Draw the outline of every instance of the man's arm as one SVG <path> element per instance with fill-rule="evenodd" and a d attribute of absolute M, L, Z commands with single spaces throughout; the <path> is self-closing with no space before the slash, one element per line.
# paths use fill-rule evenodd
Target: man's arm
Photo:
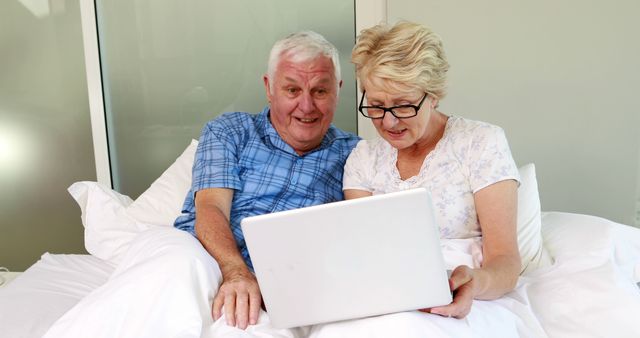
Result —
<path fill-rule="evenodd" d="M 196 214 L 195 230 L 198 239 L 206 250 L 216 259 L 222 273 L 223 282 L 214 298 L 212 309 L 214 321 L 221 317 L 223 305 L 227 324 L 233 326 L 237 326 L 241 329 L 245 329 L 249 323 L 253 325 L 257 323 L 261 302 L 261 294 L 255 277 L 248 269 L 238 249 L 230 227 L 230 214 L 233 195 L 233 190 L 224 188 L 213 188 L 198 191 L 195 198 Z"/>

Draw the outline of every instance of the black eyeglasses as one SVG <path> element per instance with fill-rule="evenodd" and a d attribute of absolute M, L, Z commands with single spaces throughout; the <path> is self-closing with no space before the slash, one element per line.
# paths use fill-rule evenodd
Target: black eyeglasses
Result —
<path fill-rule="evenodd" d="M 409 104 L 389 107 L 379 106 L 363 106 L 364 98 L 367 91 L 363 91 L 362 97 L 358 108 L 359 112 L 364 116 L 371 119 L 383 119 L 386 112 L 390 112 L 395 118 L 401 119 L 413 117 L 417 115 L 422 105 L 429 93 L 425 92 L 423 97 L 417 105 L 413 105 Z"/>

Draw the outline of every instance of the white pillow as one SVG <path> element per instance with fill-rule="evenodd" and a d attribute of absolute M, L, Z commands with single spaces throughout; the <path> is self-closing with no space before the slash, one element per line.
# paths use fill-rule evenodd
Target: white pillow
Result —
<path fill-rule="evenodd" d="M 612 262 L 624 276 L 634 283 L 640 283 L 640 229 L 614 222 L 604 218 L 589 215 L 555 212 L 545 212 L 542 216 L 543 225 L 542 232 L 545 245 L 552 257 L 557 261 L 563 261 L 578 258 L 595 258 Z"/>
<path fill-rule="evenodd" d="M 518 203 L 517 230 L 518 244 L 521 257 L 521 273 L 527 273 L 533 271 L 538 268 L 551 265 L 553 262 L 544 245 L 541 232 L 541 206 L 539 196 L 534 164 L 530 163 L 519 168 L 519 172 L 521 180 L 518 190 Z"/>
<path fill-rule="evenodd" d="M 128 207 L 128 214 L 140 222 L 153 225 L 173 226 L 175 219 L 180 215 L 185 198 L 191 186 L 192 171 L 192 167 L 198 143 L 198 140 L 192 140 L 190 144 L 169 168 L 142 194 Z"/>
<path fill-rule="evenodd" d="M 126 208 L 133 202 L 129 197 L 118 193 L 106 186 L 96 182 L 76 182 L 67 189 L 79 205 L 82 212 L 82 222 L 85 228 L 84 237 L 86 250 L 93 255 L 106 261 L 118 262 L 120 257 L 126 253 L 130 241 L 143 229 L 134 219 L 127 215 Z"/>
<path fill-rule="evenodd" d="M 117 264 L 128 249 L 130 243 L 137 234 L 154 226 L 172 226 L 175 219 L 181 212 L 182 206 L 191 184 L 191 170 L 198 142 L 192 139 L 191 143 L 169 168 L 134 202 L 127 196 L 120 194 L 106 186 L 96 182 L 76 182 L 67 189 L 81 208 L 82 214 L 82 222 L 85 228 L 85 247 L 89 253 L 97 257 Z"/>

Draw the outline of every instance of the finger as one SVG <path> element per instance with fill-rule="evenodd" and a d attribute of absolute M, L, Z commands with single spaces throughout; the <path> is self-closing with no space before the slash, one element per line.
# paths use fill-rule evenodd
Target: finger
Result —
<path fill-rule="evenodd" d="M 457 291 L 451 303 L 443 306 L 435 307 L 431 308 L 431 313 L 432 313 L 447 317 L 454 317 L 458 315 L 463 312 L 466 306 L 466 298 L 468 295 L 465 291 L 466 288 L 463 287 Z"/>
<path fill-rule="evenodd" d="M 222 292 L 218 292 L 218 293 L 214 298 L 212 306 L 212 313 L 214 321 L 219 319 L 221 317 L 222 313 L 221 314 L 223 303 L 224 305 L 224 297 L 222 294 Z"/>
<path fill-rule="evenodd" d="M 436 307 L 429 309 L 429 313 L 439 315 L 445 317 L 451 317 L 452 313 L 456 310 L 456 306 L 453 303 L 448 305 L 440 307 Z"/>
<path fill-rule="evenodd" d="M 251 292 L 250 291 L 249 306 L 249 321 L 251 325 L 253 325 L 257 324 L 262 303 L 262 301 L 261 294 L 259 290 L 255 290 Z"/>
<path fill-rule="evenodd" d="M 460 319 L 465 317 L 470 311 L 471 306 L 472 302 L 472 294 L 469 285 L 465 284 L 458 289 L 451 304 L 445 306 L 432 309 L 432 313 L 440 314 L 440 315 L 448 317 L 452 317 Z"/>
<path fill-rule="evenodd" d="M 236 309 L 235 313 L 236 317 L 236 321 L 239 328 L 243 330 L 247 327 L 249 307 L 249 297 L 248 293 L 244 292 L 238 292 L 236 299 Z"/>
<path fill-rule="evenodd" d="M 458 289 L 461 286 L 471 281 L 473 277 L 470 268 L 463 266 L 459 266 L 453 271 L 449 280 L 451 290 L 453 291 Z"/>
<path fill-rule="evenodd" d="M 231 326 L 235 326 L 235 294 L 233 293 L 225 296 L 224 303 L 224 312 L 226 317 L 226 321 L 227 325 Z"/>
<path fill-rule="evenodd" d="M 465 317 L 470 312 L 473 300 L 472 290 L 467 284 L 459 288 L 456 295 L 456 310 L 452 314 L 453 317 L 460 319 Z"/>

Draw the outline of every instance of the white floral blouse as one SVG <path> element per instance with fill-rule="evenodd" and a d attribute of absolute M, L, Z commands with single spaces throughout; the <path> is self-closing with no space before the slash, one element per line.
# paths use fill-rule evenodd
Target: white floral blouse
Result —
<path fill-rule="evenodd" d="M 436 219 L 439 225 L 441 238 L 455 239 L 481 237 L 481 231 L 476 212 L 473 195 L 477 191 L 502 180 L 512 179 L 519 181 L 519 175 L 503 130 L 499 127 L 486 123 L 453 116 L 448 118 L 443 137 L 432 152 L 427 155 L 418 174 L 405 180 L 401 180 L 396 164 L 398 151 L 381 138 L 360 141 L 351 153 L 345 165 L 342 190 L 353 189 L 368 191 L 376 195 L 414 188 L 423 187 L 430 191 L 436 212 Z"/>

